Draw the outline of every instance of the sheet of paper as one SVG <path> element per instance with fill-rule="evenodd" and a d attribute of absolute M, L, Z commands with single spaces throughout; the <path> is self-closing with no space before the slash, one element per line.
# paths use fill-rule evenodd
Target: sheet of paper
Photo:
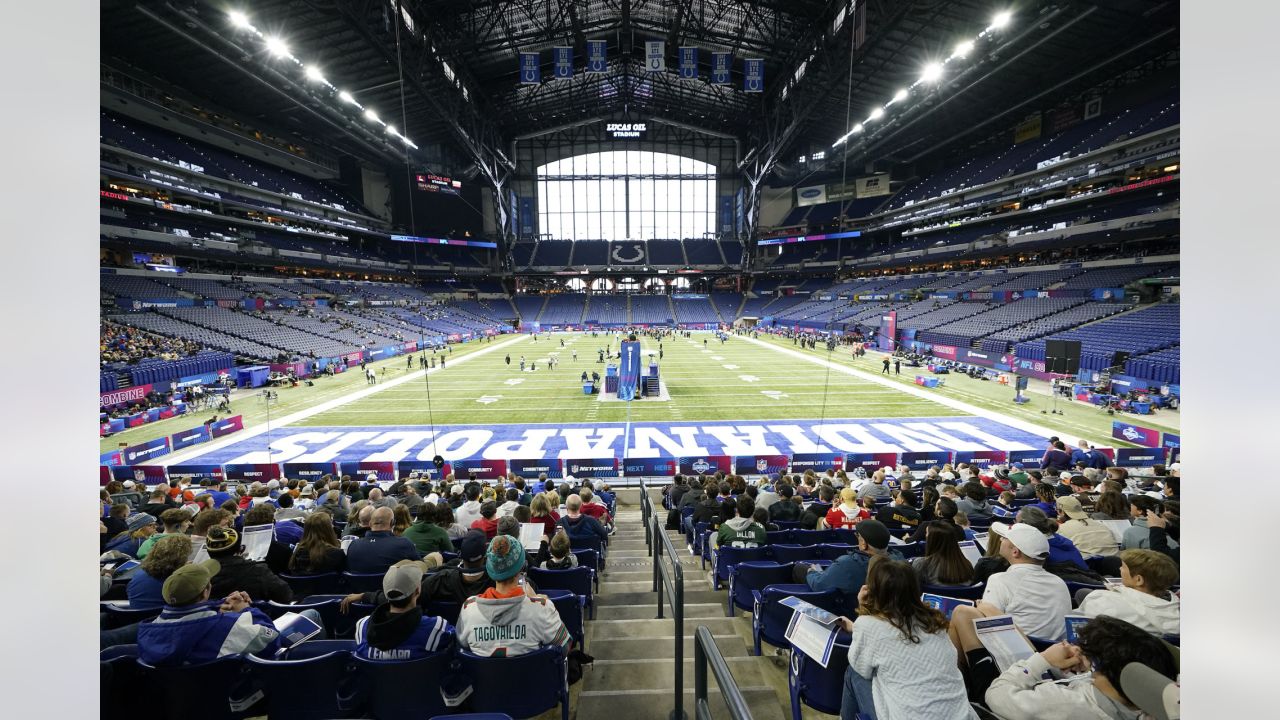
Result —
<path fill-rule="evenodd" d="M 794 596 L 790 596 L 781 600 L 780 604 L 791 608 L 797 612 L 806 614 L 819 622 L 825 626 L 829 626 L 838 620 L 838 616 L 826 610 L 816 606 L 800 598 Z"/>
<path fill-rule="evenodd" d="M 963 605 L 968 606 L 975 606 L 975 601 L 927 593 L 923 593 L 921 597 L 922 602 L 926 605 L 942 612 L 949 620 L 955 608 Z"/>
<path fill-rule="evenodd" d="M 521 523 L 519 540 L 526 550 L 536 553 L 541 543 L 541 539 L 545 532 L 545 526 L 541 523 Z"/>
<path fill-rule="evenodd" d="M 1020 660 L 1030 657 L 1035 652 L 1034 648 L 1015 626 L 1012 616 L 1008 614 L 973 620 L 977 637 L 992 656 L 1001 672 L 1007 669 Z"/>
<path fill-rule="evenodd" d="M 982 556 L 974 541 L 961 541 L 959 546 L 964 556 L 969 560 L 971 564 L 976 565 Z"/>
<path fill-rule="evenodd" d="M 257 561 L 263 561 L 267 555 L 273 535 L 274 525 L 270 524 L 245 527 L 242 536 L 242 542 L 245 549 L 245 557 L 250 560 Z"/>
<path fill-rule="evenodd" d="M 1092 618 L 1081 615 L 1069 615 L 1064 616 L 1065 634 L 1065 639 L 1072 644 L 1076 644 L 1078 640 L 1078 634 L 1079 628 L 1088 623 Z"/>
<path fill-rule="evenodd" d="M 988 533 L 984 532 L 985 533 L 976 533 L 974 541 L 977 546 L 979 551 L 984 554 L 987 552 L 988 542 Z M 976 560 L 972 562 L 976 564 Z"/>
<path fill-rule="evenodd" d="M 793 616 L 785 635 L 795 648 L 817 662 L 823 667 L 827 667 L 839 628 L 838 625 L 825 625 L 807 614 L 797 611 Z"/>

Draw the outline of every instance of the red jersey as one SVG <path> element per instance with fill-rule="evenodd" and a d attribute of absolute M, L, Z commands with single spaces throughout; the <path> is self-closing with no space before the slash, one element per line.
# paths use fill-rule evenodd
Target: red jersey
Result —
<path fill-rule="evenodd" d="M 857 523 L 870 517 L 870 512 L 861 507 L 847 508 L 842 505 L 835 505 L 824 518 L 829 529 L 850 529 L 855 527 Z"/>

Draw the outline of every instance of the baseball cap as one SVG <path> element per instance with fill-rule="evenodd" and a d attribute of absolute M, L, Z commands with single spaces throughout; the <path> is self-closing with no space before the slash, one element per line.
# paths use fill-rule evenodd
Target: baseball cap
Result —
<path fill-rule="evenodd" d="M 996 533 L 1011 543 L 1025 555 L 1031 558 L 1041 560 L 1047 559 L 1049 552 L 1049 546 L 1046 538 L 1040 531 L 1030 525 L 1023 523 L 1017 523 L 1009 525 L 995 521 L 990 527 L 990 531 Z"/>
<path fill-rule="evenodd" d="M 496 581 L 508 580 L 518 574 L 524 566 L 526 559 L 524 548 L 517 538 L 504 535 L 498 535 L 490 542 L 486 555 L 486 571 L 489 576 Z M 496 547 L 500 544 L 507 544 L 507 551 L 504 555 Z"/>
<path fill-rule="evenodd" d="M 394 601 L 401 600 L 410 596 L 419 588 L 426 570 L 426 564 L 421 561 L 407 560 L 402 560 L 391 566 L 384 575 L 381 588 L 388 599 Z"/>
<path fill-rule="evenodd" d="M 281 486 L 277 479 L 271 479 L 266 486 L 269 489 L 277 489 Z"/>
<path fill-rule="evenodd" d="M 890 540 L 890 535 L 886 526 L 882 523 L 873 519 L 867 519 L 858 523 L 855 528 L 857 535 L 865 540 L 868 545 L 874 548 L 883 550 L 888 547 Z"/>
<path fill-rule="evenodd" d="M 126 489 L 132 489 L 136 486 L 133 480 L 126 480 L 122 483 L 122 487 Z"/>
<path fill-rule="evenodd" d="M 1057 505 L 1058 509 L 1072 519 L 1087 519 L 1088 515 L 1084 510 L 1079 500 L 1073 496 L 1064 496 L 1057 499 Z"/>
<path fill-rule="evenodd" d="M 1180 720 L 1180 695 L 1178 686 L 1175 681 L 1157 672 L 1145 664 L 1138 662 L 1130 662 L 1121 670 L 1120 679 L 1121 690 L 1139 709 L 1158 720 Z"/>
<path fill-rule="evenodd" d="M 470 562 L 476 561 L 484 557 L 486 552 L 486 537 L 482 531 L 474 530 L 464 534 L 459 550 L 460 556 L 463 561 Z"/>
<path fill-rule="evenodd" d="M 1024 465 L 1020 462 L 1012 463 L 1010 467 L 1017 470 L 1024 470 Z"/>
<path fill-rule="evenodd" d="M 209 559 L 199 563 L 189 563 L 178 568 L 164 582 L 162 588 L 162 597 L 167 604 L 173 606 L 188 605 L 195 601 L 209 584 L 211 580 L 220 570 L 220 565 L 217 560 Z"/>
<path fill-rule="evenodd" d="M 315 494 L 315 488 L 311 485 L 305 485 L 300 491 L 300 497 L 313 497 Z"/>
<path fill-rule="evenodd" d="M 464 491 L 463 485 L 455 483 L 451 486 L 450 490 L 450 494 L 455 495 L 462 495 Z"/>

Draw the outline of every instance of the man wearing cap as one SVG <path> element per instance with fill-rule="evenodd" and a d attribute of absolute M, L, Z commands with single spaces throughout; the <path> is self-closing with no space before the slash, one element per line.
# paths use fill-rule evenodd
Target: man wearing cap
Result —
<path fill-rule="evenodd" d="M 390 508 L 380 507 L 372 512 L 369 529 L 364 535 L 351 543 L 347 549 L 348 563 L 348 571 L 355 573 L 381 573 L 400 560 L 420 560 L 420 555 L 411 540 L 393 534 L 394 513 Z"/>
<path fill-rule="evenodd" d="M 1065 633 L 1063 618 L 1072 610 L 1071 599 L 1066 584 L 1061 578 L 1047 572 L 1043 566 L 1050 553 L 1049 541 L 1041 531 L 1025 523 L 1006 524 L 997 522 L 992 524 L 991 531 L 1001 536 L 1000 555 L 1010 564 L 1007 571 L 990 575 L 981 601 L 974 607 L 958 607 L 951 618 L 951 636 L 957 648 L 964 652 L 970 649 L 962 645 L 961 639 L 972 633 L 974 619 L 1005 614 L 1011 615 L 1019 629 L 1029 635 L 1052 640 L 1060 639 Z"/>
<path fill-rule="evenodd" d="M 477 655 L 488 657 L 509 657 L 527 654 L 547 645 L 559 647 L 566 653 L 572 645 L 572 638 L 554 606 L 546 596 L 534 594 L 531 586 L 524 582 L 522 573 L 526 560 L 526 553 L 518 539 L 499 534 L 490 543 L 486 554 L 485 569 L 495 586 L 474 597 L 468 598 L 463 604 L 457 627 L 458 642 L 461 647 Z"/>
<path fill-rule="evenodd" d="M 443 617 L 425 615 L 418 603 L 422 592 L 421 583 L 428 566 L 424 562 L 404 560 L 390 567 L 382 580 L 382 594 L 385 599 L 370 615 L 358 621 L 355 629 L 356 655 L 364 659 L 403 661 L 420 659 L 449 645 L 453 636 L 453 629 Z"/>
<path fill-rule="evenodd" d="M 154 621 L 139 625 L 137 642 L 140 660 L 153 666 L 207 663 L 219 658 L 249 654 L 271 655 L 279 647 L 280 637 L 267 614 L 251 606 L 251 597 L 242 591 L 232 592 L 224 598 L 211 601 L 211 579 L 221 571 L 218 561 L 211 559 L 203 562 L 184 565 L 174 572 L 163 584 L 162 591 L 165 607 Z"/>
<path fill-rule="evenodd" d="M 896 560 L 903 560 L 902 556 L 895 550 L 888 550 L 890 542 L 890 533 L 884 524 L 874 519 L 866 519 L 857 524 L 857 550 L 852 551 L 837 559 L 825 570 L 803 563 L 796 563 L 793 573 L 797 582 L 804 582 L 811 590 L 819 592 L 835 588 L 843 591 L 847 597 L 856 597 L 866 580 L 867 569 L 874 556 L 886 556 Z"/>
<path fill-rule="evenodd" d="M 1083 556 L 1099 555 L 1112 557 L 1120 551 L 1114 534 L 1098 520 L 1091 520 L 1088 513 L 1083 507 L 1077 496 L 1060 497 L 1057 504 L 1059 526 L 1057 534 L 1070 540 Z"/>

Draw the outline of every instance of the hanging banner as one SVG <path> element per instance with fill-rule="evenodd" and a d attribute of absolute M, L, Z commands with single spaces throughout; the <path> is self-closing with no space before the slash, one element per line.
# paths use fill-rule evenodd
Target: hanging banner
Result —
<path fill-rule="evenodd" d="M 533 52 L 520 52 L 519 57 L 520 80 L 521 84 L 540 84 L 540 57 L 539 53 Z"/>
<path fill-rule="evenodd" d="M 743 91 L 753 93 L 763 93 L 764 59 L 744 59 L 744 70 Z"/>
<path fill-rule="evenodd" d="M 1017 144 L 1040 137 L 1042 128 L 1042 114 L 1038 112 L 1027 117 L 1014 128 L 1013 144 Z"/>
<path fill-rule="evenodd" d="M 572 77 L 573 71 L 573 47 L 553 47 L 554 75 L 555 79 L 568 79 Z"/>
<path fill-rule="evenodd" d="M 694 80 L 698 79 L 698 71 L 697 67 L 698 59 L 698 49 L 695 47 L 679 47 L 679 78 L 687 80 Z"/>
<path fill-rule="evenodd" d="M 730 84 L 731 60 L 731 53 L 727 52 L 712 52 L 712 64 L 711 83 L 714 85 L 726 85 Z"/>
<path fill-rule="evenodd" d="M 607 70 L 607 40 L 587 40 L 587 58 L 586 73 L 605 73 Z"/>
<path fill-rule="evenodd" d="M 646 41 L 646 56 L 645 70 L 651 72 L 665 72 L 665 41 Z"/>
<path fill-rule="evenodd" d="M 618 400 L 629 401 L 634 399 L 639 379 L 641 363 L 641 350 L 639 341 L 622 341 L 620 349 L 619 381 L 617 394 Z"/>
<path fill-rule="evenodd" d="M 896 336 L 897 329 L 896 324 L 897 319 L 895 310 L 881 316 L 880 321 L 880 326 L 876 341 L 878 349 L 891 352 L 895 350 Z"/>
<path fill-rule="evenodd" d="M 888 172 L 855 179 L 855 193 L 857 198 L 865 198 L 881 196 L 885 196 L 890 194 L 890 180 Z"/>
<path fill-rule="evenodd" d="M 797 206 L 807 206 L 821 204 L 827 202 L 827 193 L 825 185 L 819 185 L 796 188 L 796 202 Z"/>

